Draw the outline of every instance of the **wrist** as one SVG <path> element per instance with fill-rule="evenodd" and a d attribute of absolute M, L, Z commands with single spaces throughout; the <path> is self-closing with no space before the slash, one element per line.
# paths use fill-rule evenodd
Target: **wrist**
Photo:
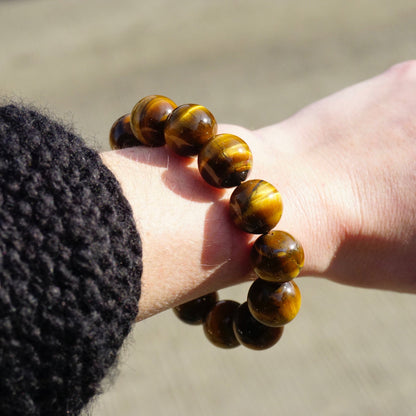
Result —
<path fill-rule="evenodd" d="M 299 128 L 295 117 L 278 124 L 252 132 L 263 145 L 262 165 L 260 174 L 277 187 L 282 195 L 284 207 L 284 214 L 277 227 L 299 237 L 305 250 L 305 264 L 302 272 L 303 276 L 315 276 L 331 278 L 333 260 L 337 254 L 338 249 L 348 234 L 355 228 L 357 209 L 355 205 L 356 199 L 351 189 L 348 176 L 342 169 L 330 160 L 327 160 L 312 148 L 301 149 L 300 143 L 306 140 L 306 134 Z M 307 134 L 314 134 L 311 130 Z"/>

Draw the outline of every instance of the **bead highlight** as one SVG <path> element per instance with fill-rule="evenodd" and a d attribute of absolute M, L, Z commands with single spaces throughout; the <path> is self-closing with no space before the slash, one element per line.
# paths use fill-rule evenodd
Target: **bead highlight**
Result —
<path fill-rule="evenodd" d="M 247 301 L 250 312 L 255 319 L 261 323 L 267 326 L 277 327 L 285 325 L 295 318 L 301 306 L 301 295 L 298 286 L 292 281 L 281 283 L 269 282 L 258 278 L 251 286 L 248 293 Z"/>
<path fill-rule="evenodd" d="M 274 228 L 282 216 L 283 206 L 280 194 L 274 186 L 263 180 L 250 180 L 243 183 L 236 188 L 231 196 L 230 200 L 229 209 L 231 217 L 236 226 L 249 233 L 258 234 L 264 234 Z"/>
<path fill-rule="evenodd" d="M 164 131 L 164 124 L 168 117 L 177 106 L 173 101 L 166 97 L 158 95 L 151 95 L 140 100 L 134 107 L 131 113 L 131 128 L 138 141 L 147 146 L 156 147 L 162 146 L 165 144 Z"/>
<path fill-rule="evenodd" d="M 304 264 L 304 252 L 300 243 L 290 234 L 283 231 L 273 231 L 269 233 L 261 236 L 255 241 L 251 251 L 251 263 L 256 274 L 262 279 L 275 282 L 283 282 L 288 281 L 298 276 Z"/>
<path fill-rule="evenodd" d="M 140 144 L 134 135 L 131 129 L 130 122 L 130 114 L 127 114 L 117 119 L 113 124 L 110 130 L 109 139 L 110 146 L 112 150 L 117 150 L 137 146 Z"/>
<path fill-rule="evenodd" d="M 233 326 L 233 318 L 235 313 L 239 306 L 239 303 L 231 300 L 223 300 L 216 303 L 214 307 L 211 309 L 206 318 L 203 326 L 206 337 L 215 345 L 222 348 L 233 348 L 239 346 L 239 343 L 234 333 Z"/>
<path fill-rule="evenodd" d="M 198 166 L 200 174 L 207 183 L 218 188 L 227 188 L 237 186 L 246 179 L 252 167 L 253 160 L 251 151 L 246 143 L 240 137 L 230 134 L 221 134 L 213 137 L 204 145 L 198 155 Z"/>
<path fill-rule="evenodd" d="M 217 134 L 217 124 L 215 118 L 208 109 L 200 105 L 192 104 L 185 104 L 176 108 L 171 114 L 166 123 L 164 133 L 167 146 L 180 156 L 190 156 L 198 154 L 203 145 L 211 138 Z"/>

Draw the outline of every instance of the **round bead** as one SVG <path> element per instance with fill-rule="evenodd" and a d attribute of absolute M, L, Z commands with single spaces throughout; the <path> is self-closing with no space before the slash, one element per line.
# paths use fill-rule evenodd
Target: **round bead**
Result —
<path fill-rule="evenodd" d="M 153 147 L 163 146 L 165 144 L 164 133 L 164 128 L 165 122 L 168 117 L 177 106 L 173 101 L 166 97 L 158 95 L 150 95 L 140 100 L 134 107 L 131 113 L 131 126 L 133 133 L 142 144 Z"/>
<path fill-rule="evenodd" d="M 109 141 L 111 149 L 116 150 L 131 147 L 137 146 L 141 144 L 136 138 L 133 133 L 131 129 L 130 122 L 130 114 L 126 114 L 118 118 L 113 124 L 110 131 L 109 137 Z"/>
<path fill-rule="evenodd" d="M 269 183 L 263 180 L 248 180 L 250 181 L 244 182 L 235 189 L 231 196 L 230 200 L 229 209 L 232 219 L 237 226 L 248 233 L 259 234 L 266 233 L 275 227 L 282 215 L 283 207 L 281 196 L 275 187 Z"/>
<path fill-rule="evenodd" d="M 185 104 L 176 108 L 172 113 L 166 122 L 164 131 L 166 143 L 174 152 L 182 156 L 190 156 L 198 154 L 203 145 L 211 138 L 217 134 L 217 124 L 215 118 L 208 109 L 200 105 L 192 104 Z"/>
<path fill-rule="evenodd" d="M 255 319 L 251 314 L 248 307 L 247 302 L 241 304 L 235 315 L 233 327 L 236 337 L 241 344 L 249 348 L 256 350 L 263 350 L 271 347 L 278 342 L 282 335 L 284 327 L 269 327 L 262 324 Z"/>
<path fill-rule="evenodd" d="M 276 327 L 282 326 L 293 320 L 299 311 L 301 304 L 301 296 L 300 291 L 296 283 L 290 281 L 282 283 L 265 281 L 261 279 L 257 279 L 251 286 L 249 290 L 247 303 L 252 316 L 261 323 L 267 326 Z"/>
<path fill-rule="evenodd" d="M 247 144 L 240 137 L 230 134 L 222 134 L 215 136 L 206 143 L 198 154 L 198 166 L 201 175 L 207 183 L 215 187 L 222 188 L 234 187 L 237 186 L 246 179 L 249 172 L 251 170 L 253 161 L 252 154 Z"/>
<path fill-rule="evenodd" d="M 203 328 L 206 336 L 212 343 L 218 347 L 225 348 L 232 348 L 237 347 L 239 343 L 233 331 L 233 323 L 234 315 L 239 307 L 239 303 L 231 300 L 224 300 L 216 303 L 214 307 L 210 311 L 206 317 Z"/>
<path fill-rule="evenodd" d="M 173 309 L 176 316 L 184 322 L 189 324 L 194 325 L 202 324 L 211 308 L 215 305 L 218 300 L 218 296 L 217 292 L 214 292 L 190 301 L 178 306 Z"/>
<path fill-rule="evenodd" d="M 265 280 L 276 282 L 283 282 L 288 281 L 294 278 L 298 275 L 304 264 L 304 252 L 300 243 L 291 235 L 283 231 L 276 230 L 261 236 L 255 241 L 251 251 L 251 262 L 257 276 Z"/>

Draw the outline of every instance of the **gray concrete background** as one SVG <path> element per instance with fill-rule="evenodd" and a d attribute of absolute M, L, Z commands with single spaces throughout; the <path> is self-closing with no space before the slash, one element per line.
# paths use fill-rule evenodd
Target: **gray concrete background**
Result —
<path fill-rule="evenodd" d="M 4 97 L 22 99 L 48 109 L 74 126 L 95 148 L 108 149 L 107 132 L 115 118 L 128 111 L 140 97 L 152 93 L 163 93 L 178 102 L 199 102 L 210 108 L 220 122 L 235 123 L 254 128 L 277 122 L 314 100 L 380 72 L 396 62 L 416 57 L 416 4 L 414 0 L 334 1 L 327 0 L 223 1 L 154 0 L 145 2 L 136 0 L 108 1 L 104 0 L 20 1 L 0 1 L 0 94 Z M 299 282 L 303 295 L 302 311 L 275 349 L 260 353 L 242 349 L 223 351 L 208 344 L 200 329 L 180 324 L 169 311 L 137 325 L 122 354 L 119 374 L 90 411 L 93 416 L 254 415 L 416 415 L 416 369 L 415 340 L 416 308 L 414 296 L 351 288 L 312 278 L 301 278 Z M 245 285 L 225 290 L 222 296 L 242 300 L 247 290 Z"/>

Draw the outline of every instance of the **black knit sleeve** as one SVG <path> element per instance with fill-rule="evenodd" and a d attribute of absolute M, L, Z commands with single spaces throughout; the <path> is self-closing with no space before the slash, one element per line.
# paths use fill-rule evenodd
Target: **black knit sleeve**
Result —
<path fill-rule="evenodd" d="M 140 292 L 141 262 L 141 245 L 130 207 L 113 175 L 103 164 L 98 154 L 85 146 L 81 139 L 68 129 L 31 109 L 10 105 L 0 108 L 0 415 L 76 415 L 100 389 L 100 382 L 117 359 L 117 354 L 135 319 Z"/>

